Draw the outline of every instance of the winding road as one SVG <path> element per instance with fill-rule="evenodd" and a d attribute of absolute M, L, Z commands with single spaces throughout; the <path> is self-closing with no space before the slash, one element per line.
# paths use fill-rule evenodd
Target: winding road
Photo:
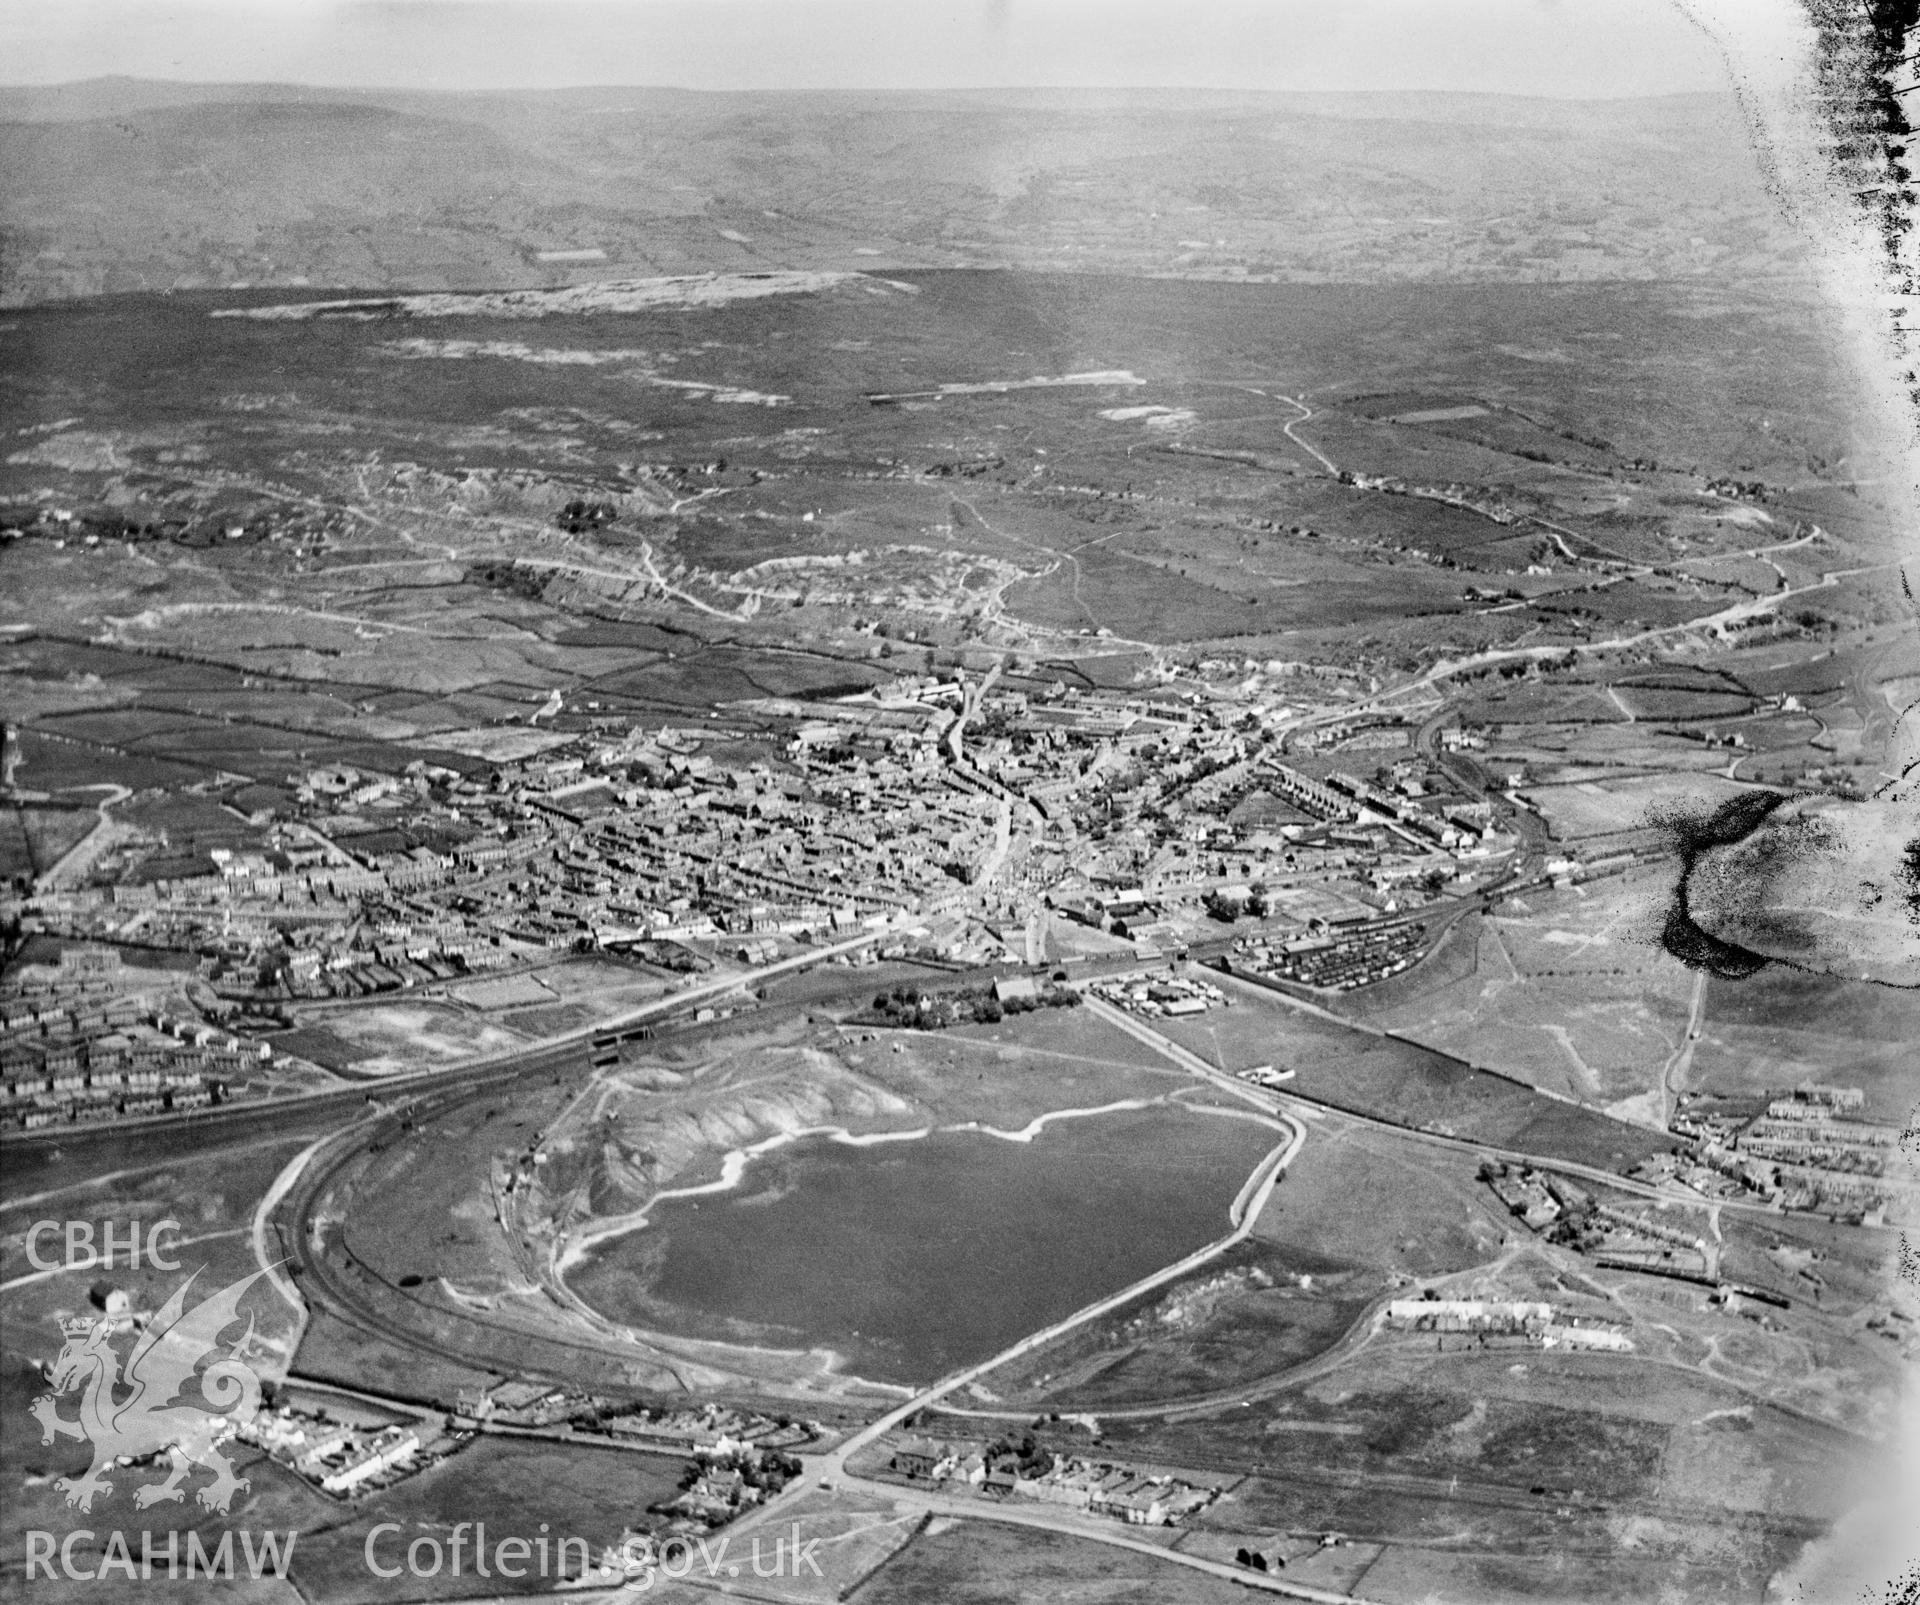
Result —
<path fill-rule="evenodd" d="M 1293 443 L 1320 463 L 1328 472 L 1337 476 L 1340 471 L 1337 465 L 1321 451 L 1307 442 L 1295 432 L 1296 426 L 1310 420 L 1315 414 L 1304 402 L 1295 398 L 1275 393 L 1273 398 L 1284 402 L 1296 409 L 1298 416 L 1282 425 L 1282 433 Z"/>
<path fill-rule="evenodd" d="M 56 890 L 76 870 L 83 874 L 100 852 L 104 851 L 121 828 L 110 818 L 109 809 L 134 795 L 127 787 L 110 782 L 71 788 L 72 790 L 102 790 L 109 792 L 96 806 L 97 821 L 93 828 L 34 881 L 34 893 L 39 895 Z"/>

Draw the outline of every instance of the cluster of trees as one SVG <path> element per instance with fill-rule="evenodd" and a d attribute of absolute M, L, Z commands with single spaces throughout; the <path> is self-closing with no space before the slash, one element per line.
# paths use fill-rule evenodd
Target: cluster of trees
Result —
<path fill-rule="evenodd" d="M 19 504 L 0 508 L 0 531 L 17 536 L 31 533 L 73 538 L 90 536 L 128 542 L 182 537 L 192 527 L 188 520 L 176 517 L 157 521 L 138 521 L 114 510 L 88 510 L 77 513 L 69 520 L 56 519 L 49 508 L 36 504 Z"/>
<path fill-rule="evenodd" d="M 468 565 L 464 578 L 470 584 L 508 592 L 529 599 L 537 599 L 543 592 L 548 578 L 544 573 L 520 566 L 510 561 L 495 561 Z"/>
<path fill-rule="evenodd" d="M 1040 1446 L 1031 1433 L 1023 1435 L 1018 1442 L 1004 1436 L 996 1440 L 985 1449 L 983 1458 L 990 1469 L 1011 1471 L 1024 1478 L 1038 1478 L 1053 1468 L 1055 1460 L 1053 1452 Z"/>
<path fill-rule="evenodd" d="M 1035 998 L 1010 997 L 1003 1004 L 989 992 L 981 1002 L 979 1017 L 991 1024 L 1006 1015 L 1015 1015 L 1045 1008 L 1078 1007 L 1082 1001 L 1080 994 L 1072 989 L 1050 985 L 1043 988 Z"/>
<path fill-rule="evenodd" d="M 679 1487 L 685 1491 L 710 1471 L 738 1470 L 744 1486 L 771 1494 L 779 1492 L 788 1482 L 802 1473 L 802 1463 L 796 1456 L 776 1451 L 748 1448 L 721 1454 L 708 1454 L 688 1463 L 680 1476 Z"/>
<path fill-rule="evenodd" d="M 616 507 L 610 502 L 575 499 L 570 501 L 556 514 L 555 523 L 564 531 L 575 534 L 589 532 L 614 522 L 618 515 Z"/>
<path fill-rule="evenodd" d="M 901 1028 L 927 1030 L 969 1023 L 997 1023 L 1007 1016 L 1043 1008 L 1074 1007 L 1082 1001 L 1077 991 L 1049 983 L 1033 998 L 1011 997 L 1002 1002 L 990 986 L 963 989 L 937 994 L 925 994 L 906 983 L 876 995 L 865 1021 Z"/>
<path fill-rule="evenodd" d="M 674 942 L 661 940 L 637 942 L 632 951 L 646 963 L 678 973 L 695 973 L 711 967 L 696 954 Z"/>
<path fill-rule="evenodd" d="M 1598 1218 L 1592 1200 L 1582 1199 L 1562 1202 L 1562 1213 L 1553 1223 L 1546 1234 L 1546 1240 L 1553 1244 L 1582 1251 L 1595 1246 L 1605 1234 L 1605 1223 Z"/>
<path fill-rule="evenodd" d="M 1220 923 L 1233 924 L 1244 912 L 1259 920 L 1267 917 L 1271 910 L 1268 889 L 1264 883 L 1254 883 L 1246 900 L 1228 898 L 1216 890 L 1206 894 L 1202 904 L 1209 917 Z"/>

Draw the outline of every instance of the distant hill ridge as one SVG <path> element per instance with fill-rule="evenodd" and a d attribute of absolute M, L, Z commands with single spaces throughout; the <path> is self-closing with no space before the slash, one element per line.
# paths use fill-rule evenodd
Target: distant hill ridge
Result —
<path fill-rule="evenodd" d="M 1574 101 L 1471 94 L 1256 94 L 1238 91 L 707 92 L 662 88 L 450 93 L 104 79 L 45 87 L 0 87 L 0 300 L 15 305 L 107 292 L 214 286 L 356 285 L 371 289 L 508 288 L 679 273 L 971 265 L 1312 282 L 1541 281 L 1797 273 L 1797 252 L 1777 226 L 1730 96 Z"/>
<path fill-rule="evenodd" d="M 986 88 L 939 90 L 714 91 L 664 86 L 607 85 L 551 89 L 459 91 L 343 87 L 279 82 L 208 82 L 145 79 L 112 75 L 51 85 L 0 85 L 0 121 L 68 121 L 131 115 L 158 109 L 219 103 L 371 104 L 451 115 L 463 104 L 478 107 L 497 102 L 669 105 L 703 102 L 965 102 L 1079 110 L 1160 107 L 1279 109 L 1302 115 L 1544 126 L 1556 126 L 1589 113 L 1641 121 L 1662 108 L 1681 118 L 1731 107 L 1731 95 L 1704 93 L 1585 100 L 1468 92 L 1256 91 L 1221 89 Z"/>

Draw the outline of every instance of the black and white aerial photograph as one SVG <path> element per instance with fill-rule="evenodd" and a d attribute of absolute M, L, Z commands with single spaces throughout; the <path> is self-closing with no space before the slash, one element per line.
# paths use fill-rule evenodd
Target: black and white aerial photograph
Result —
<path fill-rule="evenodd" d="M 1919 0 L 0 0 L 0 1602 L 35 1605 L 479 1605 L 532 1599 L 689 1605 L 1920 1605 L 1920 131 Z"/>

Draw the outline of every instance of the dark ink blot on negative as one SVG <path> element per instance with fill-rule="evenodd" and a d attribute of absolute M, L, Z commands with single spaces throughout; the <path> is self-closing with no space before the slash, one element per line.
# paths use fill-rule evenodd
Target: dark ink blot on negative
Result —
<path fill-rule="evenodd" d="M 1685 966 L 1727 979 L 1744 979 L 1769 965 L 1768 957 L 1724 940 L 1701 928 L 1693 919 L 1688 904 L 1689 884 L 1700 855 L 1709 848 L 1735 845 L 1749 837 L 1787 798 L 1781 793 L 1757 791 L 1730 798 L 1708 815 L 1667 814 L 1653 821 L 1669 835 L 1681 860 L 1681 872 L 1675 885 L 1661 937 L 1663 948 Z"/>

